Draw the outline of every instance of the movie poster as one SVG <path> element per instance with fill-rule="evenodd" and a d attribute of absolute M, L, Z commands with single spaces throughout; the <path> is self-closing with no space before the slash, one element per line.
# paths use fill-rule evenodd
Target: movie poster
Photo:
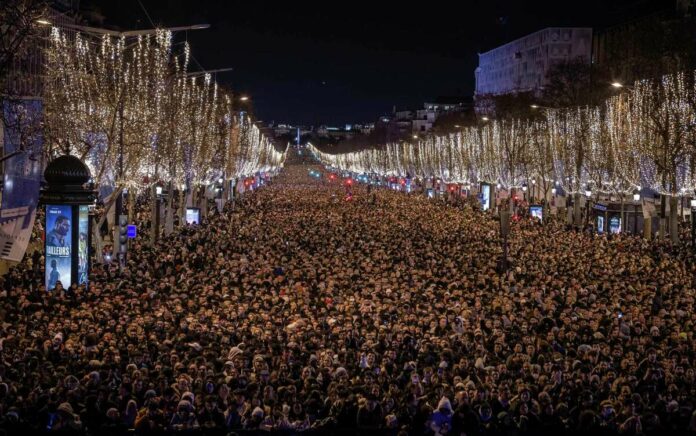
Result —
<path fill-rule="evenodd" d="M 46 249 L 45 264 L 45 281 L 47 290 L 53 290 L 59 280 L 64 288 L 68 288 L 72 282 L 71 272 L 72 268 L 71 261 L 72 239 L 72 205 L 46 205 L 46 238 L 45 245 Z"/>
<path fill-rule="evenodd" d="M 89 239 L 89 205 L 79 205 L 78 230 L 79 231 L 78 238 L 78 275 L 77 284 L 86 284 L 88 276 L 88 265 L 89 253 L 88 249 L 89 245 L 88 243 Z"/>

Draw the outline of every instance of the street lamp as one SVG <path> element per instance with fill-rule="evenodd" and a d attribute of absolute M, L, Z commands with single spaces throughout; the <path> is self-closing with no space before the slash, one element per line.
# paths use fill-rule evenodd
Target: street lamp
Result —
<path fill-rule="evenodd" d="M 626 85 L 620 82 L 616 81 L 612 82 L 611 82 L 610 86 L 616 89 L 620 89 L 625 88 L 632 90 L 633 88 L 632 86 Z"/>
<path fill-rule="evenodd" d="M 481 118 L 483 121 L 489 121 L 489 118 L 485 116 Z"/>
<path fill-rule="evenodd" d="M 240 96 L 240 101 L 241 101 L 245 102 L 249 100 L 249 97 L 247 96 L 242 96 L 241 98 Z"/>

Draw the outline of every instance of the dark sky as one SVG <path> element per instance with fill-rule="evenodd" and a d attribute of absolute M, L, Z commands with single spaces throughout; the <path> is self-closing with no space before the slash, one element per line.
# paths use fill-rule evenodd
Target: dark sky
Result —
<path fill-rule="evenodd" d="M 548 26 L 605 26 L 666 6 L 672 6 L 676 0 L 560 0 L 550 1 L 498 0 L 460 0 L 453 2 L 442 0 L 387 2 L 349 2 L 325 1 L 320 3 L 299 1 L 227 0 L 140 0 L 156 25 L 173 26 L 208 23 L 211 29 L 178 33 L 178 40 L 188 38 L 195 58 L 206 69 L 233 67 L 234 71 L 216 75 L 216 80 L 252 97 L 256 114 L 261 120 L 313 125 L 324 124 L 339 125 L 347 123 L 374 121 L 379 115 L 391 113 L 392 107 L 420 106 L 424 101 L 440 95 L 472 95 L 477 54 L 509 40 Z M 102 25 L 131 29 L 152 27 L 138 0 L 81 0 L 82 9 L 98 9 L 105 19 Z"/>

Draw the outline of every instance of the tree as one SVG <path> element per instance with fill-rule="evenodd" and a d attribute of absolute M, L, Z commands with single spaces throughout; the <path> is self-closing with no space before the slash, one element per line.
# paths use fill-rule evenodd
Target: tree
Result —
<path fill-rule="evenodd" d="M 459 131 L 466 127 L 471 127 L 477 125 L 476 113 L 472 110 L 466 110 L 468 111 L 444 113 L 438 116 L 433 125 L 433 133 L 437 135 L 452 133 Z"/>
<path fill-rule="evenodd" d="M 547 84 L 543 89 L 542 98 L 546 106 L 557 108 L 568 108 L 598 104 L 609 96 L 611 82 L 605 69 L 590 65 L 588 61 L 582 58 L 578 58 L 561 62 L 551 66 L 546 76 Z"/>
<path fill-rule="evenodd" d="M 483 112 L 497 119 L 537 118 L 541 116 L 537 111 L 533 111 L 531 107 L 533 104 L 537 104 L 539 99 L 535 96 L 533 92 L 518 92 L 520 93 L 496 95 L 485 95 L 477 96 L 476 107 L 481 108 Z"/>
<path fill-rule="evenodd" d="M 22 67 L 22 62 L 31 56 L 38 57 L 38 50 L 30 50 L 35 47 L 42 28 L 36 21 L 45 15 L 47 7 L 47 0 L 5 0 L 0 3 L 0 118 L 3 129 L 11 135 L 15 148 L 12 152 L 0 157 L 1 162 L 28 151 L 31 153 L 30 158 L 39 160 L 38 148 L 42 144 L 40 140 L 43 120 L 35 105 L 26 101 L 27 92 L 21 79 L 31 76 Z"/>
<path fill-rule="evenodd" d="M 664 212 L 666 208 L 666 196 L 670 196 L 670 232 L 674 242 L 678 241 L 677 216 L 677 196 L 689 187 L 687 177 L 692 170 L 688 167 L 693 161 L 695 151 L 693 126 L 696 121 L 696 116 L 692 102 L 695 97 L 693 78 L 690 74 L 679 73 L 665 76 L 658 80 L 644 80 L 636 83 L 631 91 L 631 117 L 638 122 L 637 129 L 639 135 L 636 145 L 643 164 L 643 177 L 648 185 L 663 195 L 662 208 L 661 233 L 663 237 L 666 233 Z"/>
<path fill-rule="evenodd" d="M 0 4 L 0 88 L 3 94 L 9 94 L 10 88 L 9 79 L 15 63 L 24 56 L 40 34 L 40 28 L 36 21 L 44 16 L 47 9 L 47 0 L 3 0 Z"/>

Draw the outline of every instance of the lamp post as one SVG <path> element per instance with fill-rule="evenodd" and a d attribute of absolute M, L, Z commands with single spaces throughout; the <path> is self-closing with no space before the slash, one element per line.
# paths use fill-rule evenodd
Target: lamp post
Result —
<path fill-rule="evenodd" d="M 588 186 L 584 193 L 586 198 L 586 220 L 585 225 L 588 225 L 591 221 L 592 208 L 591 201 L 592 192 L 590 188 Z"/>
<path fill-rule="evenodd" d="M 163 196 L 163 187 L 158 185 L 153 185 L 153 198 L 154 198 L 152 214 L 151 231 L 151 243 L 154 247 L 159 237 L 160 218 L 161 200 Z"/>
<path fill-rule="evenodd" d="M 621 89 L 625 88 L 631 90 L 633 89 L 633 87 L 629 85 L 626 85 L 618 81 L 611 82 L 611 87 L 615 89 Z"/>

